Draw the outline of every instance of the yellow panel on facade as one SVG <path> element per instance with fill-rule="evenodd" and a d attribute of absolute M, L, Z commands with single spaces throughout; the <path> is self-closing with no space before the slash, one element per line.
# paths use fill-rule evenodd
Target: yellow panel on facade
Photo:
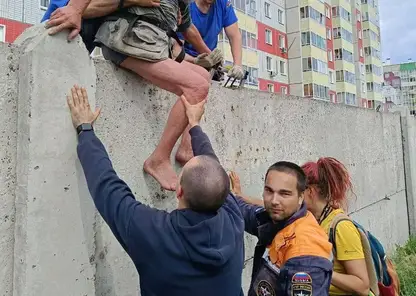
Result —
<path fill-rule="evenodd" d="M 245 49 L 243 49 L 242 56 L 244 65 L 251 67 L 258 68 L 259 68 L 259 57 L 256 51 Z"/>
<path fill-rule="evenodd" d="M 325 15 L 325 4 L 318 0 L 305 0 L 307 1 L 302 1 L 304 4 L 312 7 L 316 10 Z"/>
<path fill-rule="evenodd" d="M 303 46 L 302 49 L 302 57 L 313 57 L 322 61 L 327 62 L 327 51 L 325 51 L 321 49 L 314 46 Z"/>
<path fill-rule="evenodd" d="M 351 43 L 341 38 L 336 38 L 338 39 L 334 39 L 334 49 L 343 48 L 346 50 L 347 50 L 352 53 L 354 53 L 354 45 Z"/>
<path fill-rule="evenodd" d="M 351 83 L 341 82 L 337 82 L 336 84 L 336 88 L 337 92 L 348 92 L 354 94 L 358 93 L 357 92 L 356 85 L 350 84 Z"/>
<path fill-rule="evenodd" d="M 378 29 L 376 25 L 375 25 L 371 22 L 369 21 L 365 21 L 367 22 L 363 22 L 363 28 L 362 26 L 363 31 L 365 29 L 370 29 L 376 33 L 378 33 Z"/>
<path fill-rule="evenodd" d="M 256 19 L 241 12 L 237 10 L 235 10 L 236 14 L 238 18 L 238 24 L 239 28 L 247 31 L 251 33 L 253 33 L 257 35 L 257 30 Z"/>
<path fill-rule="evenodd" d="M 242 64 L 250 67 L 259 68 L 259 57 L 257 51 L 243 48 L 242 53 Z M 218 44 L 218 48 L 222 51 L 223 51 L 224 56 L 224 60 L 232 62 L 234 60 L 233 59 L 230 46 L 228 42 L 219 42 Z"/>
<path fill-rule="evenodd" d="M 309 27 L 310 31 L 311 31 L 320 36 L 326 40 L 326 28 L 325 26 L 320 24 L 313 20 L 310 20 L 309 23 Z"/>
<path fill-rule="evenodd" d="M 338 1 L 339 6 L 343 7 L 346 10 L 351 13 L 352 12 L 352 8 L 351 3 L 350 4 L 348 0 L 348 2 L 344 0 L 340 0 L 342 1 Z"/>
<path fill-rule="evenodd" d="M 312 73 L 314 72 L 310 71 L 307 71 L 309 72 L 303 72 L 303 82 L 304 84 L 313 83 L 313 78 Z"/>
<path fill-rule="evenodd" d="M 303 83 L 305 84 L 312 83 L 325 86 L 328 86 L 329 83 L 327 74 L 323 74 L 311 71 L 307 71 L 309 72 L 303 72 Z"/>
<path fill-rule="evenodd" d="M 355 65 L 351 63 L 341 60 L 337 60 L 335 63 L 336 67 L 335 67 L 337 71 L 339 70 L 343 70 L 348 71 L 352 73 L 355 73 Z"/>
<path fill-rule="evenodd" d="M 353 33 L 353 29 L 352 24 L 346 21 L 346 20 L 341 17 L 340 18 L 340 26 L 352 33 Z"/>
<path fill-rule="evenodd" d="M 366 64 L 373 64 L 378 67 L 382 67 L 382 61 L 379 59 L 375 57 L 371 56 L 367 56 L 365 60 L 366 62 Z"/>

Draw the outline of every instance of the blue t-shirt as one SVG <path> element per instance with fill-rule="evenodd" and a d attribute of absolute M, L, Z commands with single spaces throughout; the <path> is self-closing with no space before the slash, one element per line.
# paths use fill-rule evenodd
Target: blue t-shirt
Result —
<path fill-rule="evenodd" d="M 215 0 L 207 13 L 202 13 L 194 2 L 190 3 L 191 16 L 192 22 L 198 30 L 205 43 L 210 50 L 214 50 L 217 46 L 219 33 L 225 28 L 237 22 L 238 20 L 230 0 Z M 185 52 L 192 56 L 197 56 L 199 53 L 189 43 L 185 42 Z"/>
<path fill-rule="evenodd" d="M 65 6 L 68 4 L 69 0 L 51 0 L 49 6 L 44 15 L 41 21 L 42 22 L 43 22 L 49 19 L 52 13 L 57 9 Z"/>

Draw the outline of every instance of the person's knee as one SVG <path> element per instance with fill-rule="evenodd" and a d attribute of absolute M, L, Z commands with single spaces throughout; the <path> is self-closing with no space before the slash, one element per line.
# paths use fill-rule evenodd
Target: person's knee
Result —
<path fill-rule="evenodd" d="M 201 67 L 200 74 L 207 82 L 210 82 L 211 80 L 211 76 L 210 72 L 205 69 Z"/>
<path fill-rule="evenodd" d="M 187 91 L 185 91 L 185 95 L 190 102 L 194 104 L 198 103 L 202 101 L 207 98 L 209 90 L 210 84 L 203 76 L 199 75 L 195 75 L 192 80 L 189 81 L 189 85 L 187 89 Z"/>

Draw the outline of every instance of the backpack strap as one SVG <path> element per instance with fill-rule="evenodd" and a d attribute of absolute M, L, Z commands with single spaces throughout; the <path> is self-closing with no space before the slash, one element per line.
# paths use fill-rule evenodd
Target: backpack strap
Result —
<path fill-rule="evenodd" d="M 340 222 L 344 221 L 348 221 L 352 222 L 357 229 L 360 235 L 360 239 L 362 244 L 365 260 L 370 283 L 370 289 L 373 294 L 377 296 L 380 295 L 378 284 L 377 274 L 375 268 L 371 246 L 367 236 L 366 231 L 362 227 L 358 227 L 356 223 L 347 215 L 345 213 L 341 213 L 336 215 L 331 223 L 329 234 L 329 240 L 333 246 L 333 250 L 334 258 L 336 258 L 336 228 Z"/>
<path fill-rule="evenodd" d="M 332 244 L 333 248 L 333 252 L 334 260 L 336 257 L 336 228 L 340 222 L 345 221 L 352 221 L 350 217 L 344 213 L 338 213 L 333 219 L 330 226 L 329 233 L 329 242 Z"/>

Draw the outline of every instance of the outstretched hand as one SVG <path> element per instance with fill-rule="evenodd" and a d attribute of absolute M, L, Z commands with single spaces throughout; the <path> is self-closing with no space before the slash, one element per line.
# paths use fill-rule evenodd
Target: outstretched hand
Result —
<path fill-rule="evenodd" d="M 238 195 L 241 195 L 242 193 L 241 184 L 239 176 L 233 171 L 231 171 L 229 175 L 231 182 L 231 190 L 234 194 Z"/>
<path fill-rule="evenodd" d="M 89 104 L 87 92 L 85 88 L 81 88 L 75 85 L 71 89 L 71 95 L 67 97 L 67 101 L 71 114 L 73 124 L 75 128 L 84 123 L 89 123 L 93 124 L 96 120 L 100 114 L 101 110 L 100 108 L 97 108 L 95 112 L 93 113 Z"/>
<path fill-rule="evenodd" d="M 181 98 L 186 110 L 186 114 L 188 118 L 189 123 L 191 127 L 198 125 L 204 113 L 205 109 L 206 100 L 204 100 L 194 105 L 192 105 L 189 103 L 184 95 L 182 95 Z"/>

